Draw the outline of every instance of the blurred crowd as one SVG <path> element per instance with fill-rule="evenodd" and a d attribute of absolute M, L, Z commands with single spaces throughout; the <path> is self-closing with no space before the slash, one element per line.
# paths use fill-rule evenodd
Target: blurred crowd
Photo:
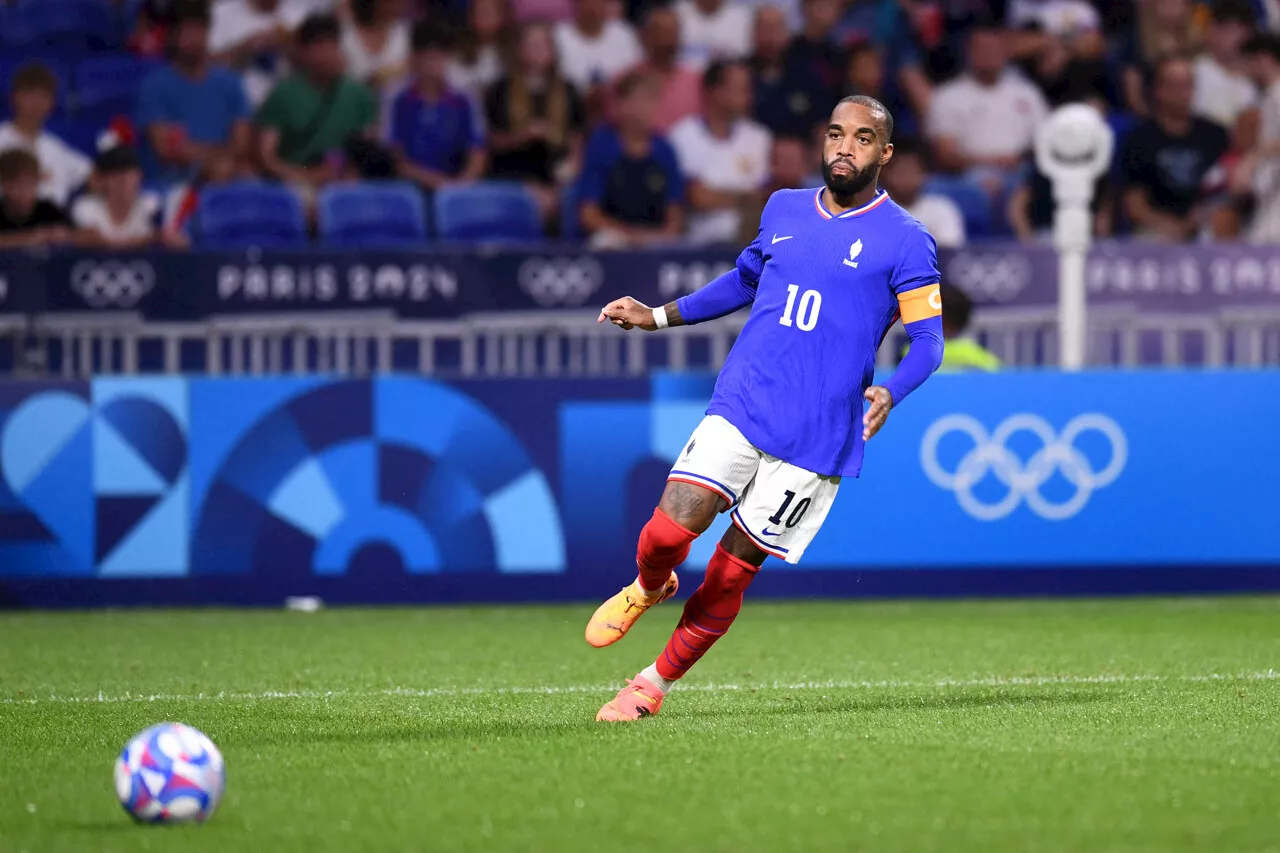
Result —
<path fill-rule="evenodd" d="M 752 237 L 763 202 L 775 188 L 820 185 L 820 144 L 831 107 L 842 95 L 867 94 L 884 102 L 896 116 L 896 155 L 881 179 L 893 197 L 924 221 L 942 247 L 993 236 L 1043 240 L 1052 220 L 1052 190 L 1030 155 L 1037 127 L 1057 104 L 1082 101 L 1100 110 L 1117 134 L 1115 163 L 1094 194 L 1096 234 L 1168 241 L 1280 239 L 1280 0 L 539 0 L 122 0 L 97 0 L 122 24 L 120 42 L 94 46 L 92 72 L 72 50 L 15 45 L 15 32 L 3 33 L 8 114 L 0 127 L 0 247 L 69 243 L 98 246 L 189 245 L 193 215 L 206 188 L 248 180 L 279 182 L 310 206 L 324 188 L 340 182 L 397 180 L 413 183 L 429 198 L 444 187 L 487 181 L 517 182 L 534 202 L 549 237 L 577 229 L 597 247 L 627 247 L 674 241 L 736 244 Z M 71 79 L 83 87 L 117 86 L 105 109 L 88 110 Z M 11 7 L 63 0 L 0 0 Z"/>

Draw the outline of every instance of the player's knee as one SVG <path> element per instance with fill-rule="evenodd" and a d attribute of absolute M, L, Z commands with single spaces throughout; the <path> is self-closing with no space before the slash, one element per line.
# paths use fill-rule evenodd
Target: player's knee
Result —
<path fill-rule="evenodd" d="M 667 482 L 658 509 L 678 525 L 699 535 L 707 529 L 721 510 L 727 505 L 723 498 L 709 490 L 698 486 L 673 480 Z"/>

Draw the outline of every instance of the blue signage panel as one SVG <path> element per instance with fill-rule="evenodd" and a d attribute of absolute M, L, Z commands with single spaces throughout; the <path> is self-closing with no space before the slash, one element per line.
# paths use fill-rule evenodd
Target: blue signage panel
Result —
<path fill-rule="evenodd" d="M 633 569 L 637 534 L 660 495 L 665 474 L 701 417 L 714 377 L 675 375 L 629 380 L 510 380 L 443 383 L 416 377 L 351 380 L 292 378 L 254 380 L 161 378 L 0 384 L 0 604 L 222 602 L 277 604 L 286 594 L 318 594 L 341 601 L 428 601 L 593 598 L 626 581 Z M 1280 419 L 1280 372 L 1014 373 L 986 376 L 937 376 L 898 410 L 870 445 L 862 478 L 845 481 L 823 529 L 797 568 L 771 559 L 757 588 L 761 594 L 1106 591 L 1187 588 L 1280 588 L 1280 447 L 1273 438 Z M 724 516 L 696 544 L 684 569 L 697 576 L 728 522 Z"/>

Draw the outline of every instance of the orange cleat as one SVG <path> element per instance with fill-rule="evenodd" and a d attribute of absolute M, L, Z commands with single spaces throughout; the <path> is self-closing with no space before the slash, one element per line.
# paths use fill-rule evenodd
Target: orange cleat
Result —
<path fill-rule="evenodd" d="M 604 602 L 593 614 L 586 627 L 585 636 L 588 643 L 598 649 L 619 641 L 649 608 L 673 596 L 678 588 L 678 580 L 674 572 L 661 591 L 655 596 L 647 597 L 642 593 L 638 579 Z"/>
<path fill-rule="evenodd" d="M 656 715 L 660 709 L 665 695 L 650 682 L 638 674 L 634 679 L 628 680 L 628 686 L 622 689 L 615 698 L 602 707 L 596 716 L 596 720 L 612 722 L 633 721 Z"/>

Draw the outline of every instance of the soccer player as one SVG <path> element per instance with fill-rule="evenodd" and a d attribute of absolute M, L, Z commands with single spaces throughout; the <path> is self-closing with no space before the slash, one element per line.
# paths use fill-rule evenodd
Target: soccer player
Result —
<path fill-rule="evenodd" d="M 734 268 L 691 295 L 653 309 L 627 296 L 603 307 L 598 320 L 648 331 L 712 320 L 751 304 L 750 316 L 722 368 L 707 412 L 670 472 L 659 504 L 639 535 L 637 579 L 599 607 L 586 625 L 586 641 L 598 648 L 619 641 L 649 608 L 675 594 L 678 584 L 673 569 L 687 558 L 691 542 L 708 528 L 718 513 L 730 511 L 732 520 L 663 652 L 598 712 L 598 721 L 630 721 L 657 714 L 669 690 L 729 628 L 741 608 L 744 592 L 769 554 L 795 565 L 824 522 L 843 477 L 859 475 L 865 443 L 882 428 L 891 410 L 938 368 L 943 356 L 940 285 L 935 243 L 925 228 L 877 187 L 878 174 L 892 156 L 893 117 L 880 102 L 861 95 L 840 100 L 830 118 L 823 151 L 824 188 L 775 191 L 764 208 L 755 240 L 740 255 Z M 871 385 L 877 349 L 899 316 L 911 340 L 910 349 L 884 386 Z"/>

